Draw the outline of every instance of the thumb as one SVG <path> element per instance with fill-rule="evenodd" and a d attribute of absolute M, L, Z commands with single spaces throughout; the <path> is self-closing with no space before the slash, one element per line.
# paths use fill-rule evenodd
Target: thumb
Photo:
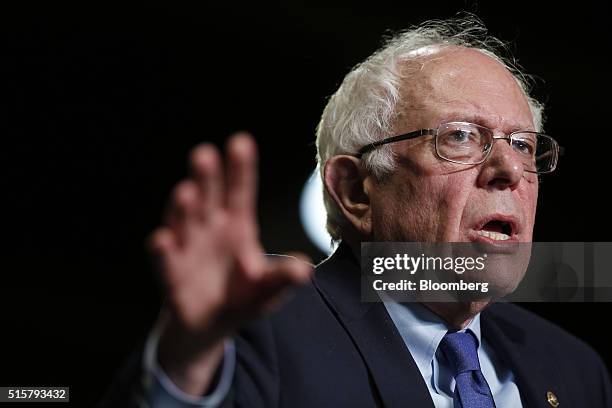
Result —
<path fill-rule="evenodd" d="M 304 284 L 309 281 L 313 270 L 313 266 L 302 259 L 308 259 L 303 255 L 301 260 L 296 257 L 284 255 L 267 256 L 267 264 L 263 275 L 258 283 L 258 294 L 259 300 L 262 304 L 275 297 L 280 293 Z"/>
<path fill-rule="evenodd" d="M 299 256 L 283 255 L 276 255 L 270 262 L 266 277 L 262 284 L 261 294 L 266 293 L 265 298 L 262 298 L 261 308 L 264 313 L 269 313 L 279 308 L 293 294 L 293 290 L 298 286 L 305 284 L 312 276 L 313 267 L 308 257 L 302 254 L 295 254 Z"/>

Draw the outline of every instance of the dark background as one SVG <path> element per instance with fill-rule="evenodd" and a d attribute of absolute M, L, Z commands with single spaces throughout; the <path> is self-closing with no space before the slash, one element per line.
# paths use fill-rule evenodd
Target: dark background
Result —
<path fill-rule="evenodd" d="M 322 255 L 309 243 L 299 222 L 297 202 L 302 186 L 315 164 L 314 130 L 326 100 L 350 68 L 376 50 L 383 35 L 429 18 L 451 16 L 460 10 L 474 11 L 485 20 L 492 34 L 512 42 L 515 54 L 527 71 L 542 78 L 534 94 L 547 103 L 548 131 L 567 148 L 557 173 L 546 178 L 542 186 L 535 241 L 609 241 L 608 197 L 609 127 L 606 56 L 610 37 L 607 11 L 586 2 L 568 5 L 527 2 L 402 2 L 402 6 L 384 2 L 273 2 L 268 4 L 224 2 L 208 5 L 186 1 L 134 3 L 104 2 L 21 3 L 1 10 L 3 106 L 5 114 L 0 152 L 4 247 L 2 251 L 0 385 L 69 385 L 74 406 L 91 406 L 108 386 L 120 364 L 146 334 L 158 311 L 161 296 L 148 264 L 143 242 L 147 234 L 159 223 L 170 187 L 186 174 L 185 159 L 190 148 L 204 139 L 222 145 L 228 133 L 245 128 L 255 133 L 261 150 L 261 188 L 259 208 L 264 246 L 271 252 L 302 250 L 321 260 Z M 536 304 L 527 306 L 590 343 L 612 367 L 612 352 L 602 328 L 612 312 L 612 304 Z"/>

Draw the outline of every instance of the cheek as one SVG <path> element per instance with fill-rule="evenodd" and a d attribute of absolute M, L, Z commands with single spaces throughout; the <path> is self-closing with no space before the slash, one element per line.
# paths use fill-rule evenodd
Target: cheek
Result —
<path fill-rule="evenodd" d="M 525 216 L 527 221 L 530 228 L 530 232 L 532 232 L 535 221 L 537 206 L 539 188 L 537 180 L 535 183 L 527 183 L 524 188 L 519 193 L 519 198 L 521 202 L 521 205 L 524 210 Z"/>
<path fill-rule="evenodd" d="M 400 183 L 394 182 L 388 184 L 379 193 L 379 197 L 385 197 L 385 200 L 376 200 L 376 204 L 372 204 L 373 228 L 375 237 L 381 240 L 410 241 L 430 241 L 449 240 L 456 237 L 449 235 L 451 231 L 456 231 L 466 199 L 465 189 L 453 177 L 445 176 L 423 176 Z"/>
<path fill-rule="evenodd" d="M 440 199 L 440 213 L 438 219 L 440 223 L 440 230 L 437 238 L 439 241 L 450 242 L 460 241 L 458 234 L 463 218 L 463 214 L 473 189 L 473 181 L 459 172 L 456 177 L 451 176 L 447 176 L 444 181 L 443 189 L 440 190 L 439 201 Z"/>

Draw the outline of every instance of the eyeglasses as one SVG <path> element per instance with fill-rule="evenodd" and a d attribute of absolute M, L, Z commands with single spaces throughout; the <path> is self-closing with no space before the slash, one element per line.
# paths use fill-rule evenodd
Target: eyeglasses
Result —
<path fill-rule="evenodd" d="M 549 173 L 555 170 L 562 149 L 552 137 L 533 131 L 516 131 L 504 136 L 495 136 L 493 130 L 476 124 L 465 122 L 450 122 L 439 125 L 437 129 L 423 129 L 404 134 L 383 139 L 365 146 L 360 149 L 357 154 L 359 158 L 378 147 L 386 144 L 415 138 L 426 135 L 435 135 L 435 147 L 436 155 L 441 159 L 458 164 L 473 165 L 480 164 L 487 160 L 492 150 L 494 140 L 499 139 L 507 140 L 523 164 L 525 171 L 540 174 Z"/>

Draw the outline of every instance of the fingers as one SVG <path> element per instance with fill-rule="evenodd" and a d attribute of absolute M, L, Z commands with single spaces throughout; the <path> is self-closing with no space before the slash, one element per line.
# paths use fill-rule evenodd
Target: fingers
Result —
<path fill-rule="evenodd" d="M 227 145 L 227 185 L 224 187 L 224 176 L 219 151 L 212 144 L 202 144 L 193 149 L 190 158 L 190 163 L 192 178 L 182 182 L 176 187 L 172 197 L 168 214 L 168 222 L 172 227 L 182 229 L 181 225 L 193 217 L 205 222 L 218 210 L 223 208 L 235 214 L 254 218 L 256 207 L 257 175 L 257 151 L 255 143 L 251 136 L 245 133 L 238 133 L 231 137 Z"/>
<path fill-rule="evenodd" d="M 222 205 L 223 199 L 223 172 L 221 168 L 221 162 L 219 154 L 216 148 L 209 144 L 202 144 L 193 149 L 190 160 L 193 178 L 199 189 L 199 202 L 197 208 L 200 217 L 204 220 Z"/>
<path fill-rule="evenodd" d="M 148 241 L 148 247 L 153 253 L 162 255 L 169 254 L 176 251 L 178 247 L 176 237 L 169 228 L 161 227 L 153 232 Z"/>
<path fill-rule="evenodd" d="M 172 259 L 179 249 L 179 242 L 177 237 L 171 229 L 167 227 L 160 227 L 154 231 L 148 239 L 147 246 L 153 256 L 153 260 L 157 263 L 156 266 L 163 275 L 165 281 L 168 282 L 174 278 L 168 274 L 173 274 L 173 268 L 171 268 Z"/>
<path fill-rule="evenodd" d="M 309 281 L 313 269 L 312 265 L 307 262 L 291 257 L 275 257 L 269 262 L 267 270 L 261 279 L 259 285 L 259 296 L 266 302 L 273 299 L 278 295 L 293 287 L 302 285 Z"/>
<path fill-rule="evenodd" d="M 263 313 L 269 313 L 279 309 L 288 299 L 292 295 L 295 288 L 304 284 L 310 279 L 313 270 L 310 264 L 297 260 L 288 258 L 279 262 L 277 260 L 276 270 L 268 275 L 261 291 L 263 301 L 258 309 Z"/>
<path fill-rule="evenodd" d="M 312 271 L 312 265 L 289 256 L 266 258 L 257 235 L 256 208 L 257 173 L 257 151 L 255 143 L 250 135 L 242 133 L 231 137 L 227 146 L 227 163 L 224 169 L 219 151 L 211 144 L 203 144 L 193 150 L 190 157 L 191 177 L 177 185 L 172 195 L 168 215 L 168 226 L 157 228 L 150 240 L 151 251 L 159 258 L 163 279 L 168 295 L 168 304 L 173 316 L 194 334 L 227 332 L 236 328 L 255 313 L 267 310 L 269 306 L 279 303 L 289 290 L 308 281 Z"/>
<path fill-rule="evenodd" d="M 167 214 L 167 224 L 174 232 L 180 244 L 183 243 L 190 231 L 201 218 L 200 207 L 200 197 L 198 186 L 192 180 L 184 180 L 176 186 L 172 194 L 171 201 Z"/>
<path fill-rule="evenodd" d="M 188 239 L 188 234 L 198 228 L 200 224 L 212 218 L 216 211 L 220 209 L 223 203 L 223 174 L 220 157 L 217 148 L 210 144 L 204 143 L 193 149 L 190 155 L 190 165 L 192 177 L 182 181 L 175 188 L 172 194 L 166 218 L 167 224 L 173 229 L 182 245 Z"/>
<path fill-rule="evenodd" d="M 288 281 L 292 284 L 296 285 L 300 285 L 304 284 L 310 280 L 313 270 L 313 266 L 309 257 L 301 253 L 292 253 L 292 256 L 282 257 L 274 261 L 271 268 L 272 270 L 272 275 L 278 274 L 287 276 Z"/>
<path fill-rule="evenodd" d="M 227 206 L 228 210 L 238 215 L 255 218 L 256 204 L 257 178 L 257 151 L 255 143 L 251 136 L 245 133 L 240 133 L 231 137 L 228 143 L 227 150 L 228 159 L 227 176 Z"/>

